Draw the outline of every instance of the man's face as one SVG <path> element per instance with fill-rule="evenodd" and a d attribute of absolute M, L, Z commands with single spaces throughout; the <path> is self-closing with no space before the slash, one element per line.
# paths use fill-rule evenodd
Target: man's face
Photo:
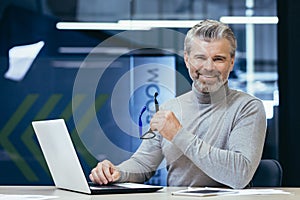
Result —
<path fill-rule="evenodd" d="M 196 87 L 200 92 L 205 93 L 214 92 L 218 90 L 228 79 L 229 74 L 232 70 L 234 65 L 234 57 L 231 57 L 230 52 L 231 49 L 229 41 L 225 39 L 222 39 L 209 42 L 195 38 L 193 39 L 190 53 L 189 55 L 186 51 L 184 56 L 186 65 L 189 71 L 190 76 L 194 82 Z"/>

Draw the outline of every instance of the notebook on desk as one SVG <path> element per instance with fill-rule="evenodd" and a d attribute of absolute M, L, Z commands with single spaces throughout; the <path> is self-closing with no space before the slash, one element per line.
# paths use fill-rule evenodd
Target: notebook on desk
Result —
<path fill-rule="evenodd" d="M 142 184 L 128 183 L 124 183 L 100 186 L 102 185 L 90 185 L 86 178 L 79 160 L 66 125 L 64 119 L 57 119 L 53 120 L 35 121 L 32 124 L 34 131 L 36 135 L 49 169 L 55 185 L 57 188 L 89 194 L 103 194 L 126 193 L 151 192 L 154 192 L 162 188 L 162 186 L 155 186 Z"/>

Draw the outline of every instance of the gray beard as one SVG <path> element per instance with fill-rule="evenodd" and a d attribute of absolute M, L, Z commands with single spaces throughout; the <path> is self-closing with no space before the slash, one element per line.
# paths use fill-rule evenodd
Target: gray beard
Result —
<path fill-rule="evenodd" d="M 210 93 L 215 92 L 221 88 L 224 84 L 225 82 L 221 80 L 218 80 L 215 84 L 211 85 L 201 83 L 198 79 L 195 79 L 194 81 L 196 89 L 200 92 L 205 93 Z"/>

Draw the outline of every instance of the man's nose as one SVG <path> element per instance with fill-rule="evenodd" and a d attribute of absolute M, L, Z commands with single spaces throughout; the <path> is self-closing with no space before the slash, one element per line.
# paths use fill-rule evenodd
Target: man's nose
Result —
<path fill-rule="evenodd" d="M 216 67 L 214 62 L 213 59 L 209 58 L 203 63 L 203 68 L 209 71 L 216 69 L 214 68 Z"/>

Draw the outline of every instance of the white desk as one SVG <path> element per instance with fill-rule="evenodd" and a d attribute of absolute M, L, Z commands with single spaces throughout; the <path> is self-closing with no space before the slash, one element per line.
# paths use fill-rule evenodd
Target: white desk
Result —
<path fill-rule="evenodd" d="M 96 199 L 103 200 L 103 199 L 120 200 L 164 200 L 168 199 L 181 200 L 205 199 L 210 200 L 216 199 L 229 200 L 291 200 L 300 200 L 300 188 L 279 188 L 289 192 L 292 194 L 279 195 L 275 194 L 269 195 L 235 196 L 225 196 L 201 197 L 195 197 L 177 196 L 173 196 L 170 192 L 186 188 L 167 187 L 160 191 L 153 193 L 124 194 L 102 195 L 88 195 L 67 191 L 61 190 L 51 186 L 0 186 L 0 194 L 4 194 L 41 195 L 45 195 L 58 196 L 57 200 L 98 200 Z"/>

